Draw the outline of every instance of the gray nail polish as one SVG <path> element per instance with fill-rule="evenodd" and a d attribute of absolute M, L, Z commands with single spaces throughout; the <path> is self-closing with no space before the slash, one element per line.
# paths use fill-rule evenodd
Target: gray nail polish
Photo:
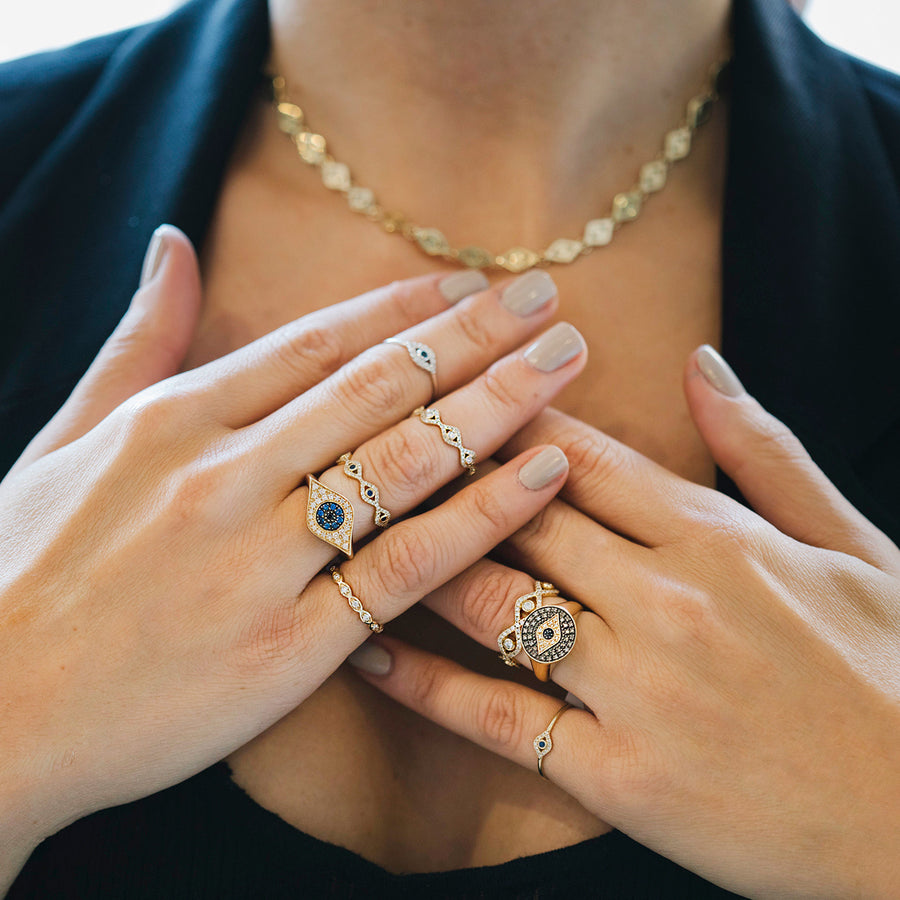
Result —
<path fill-rule="evenodd" d="M 745 389 L 731 368 L 717 351 L 709 345 L 702 345 L 697 354 L 696 359 L 698 367 L 709 383 L 721 393 L 732 398 L 740 396 L 745 393 Z"/>
<path fill-rule="evenodd" d="M 469 269 L 451 274 L 441 280 L 438 285 L 440 291 L 449 305 L 453 305 L 465 297 L 483 290 L 489 287 L 489 282 L 485 275 L 479 270 Z"/>
<path fill-rule="evenodd" d="M 365 642 L 346 659 L 350 664 L 359 669 L 373 675 L 385 675 L 390 672 L 392 664 L 391 654 L 381 645 Z"/>
<path fill-rule="evenodd" d="M 538 338 L 524 353 L 525 360 L 532 366 L 540 371 L 547 373 L 554 371 L 568 362 L 585 349 L 586 345 L 579 331 L 568 323 L 562 322 L 555 325 Z"/>
<path fill-rule="evenodd" d="M 158 271 L 165 256 L 168 244 L 167 244 L 165 227 L 161 226 L 153 234 L 143 261 L 139 284 L 141 288 L 154 278 Z"/>
<path fill-rule="evenodd" d="M 519 469 L 518 478 L 521 484 L 529 490 L 539 490 L 567 471 L 568 467 L 567 459 L 563 451 L 555 446 L 548 446 L 527 462 Z"/>
<path fill-rule="evenodd" d="M 502 304 L 509 310 L 520 317 L 524 317 L 533 313 L 550 301 L 557 293 L 556 285 L 550 275 L 543 270 L 533 269 L 513 281 L 504 289 L 501 299 Z"/>

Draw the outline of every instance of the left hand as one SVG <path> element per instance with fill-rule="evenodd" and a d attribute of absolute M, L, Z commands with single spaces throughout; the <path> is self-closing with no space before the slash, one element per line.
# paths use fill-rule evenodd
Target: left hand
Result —
<path fill-rule="evenodd" d="M 565 598 L 581 602 L 576 646 L 553 670 L 553 680 L 587 704 L 559 718 L 543 771 L 591 812 L 668 858 L 735 892 L 764 897 L 896 897 L 900 878 L 900 550 L 849 504 L 812 461 L 795 437 L 751 398 L 715 352 L 702 347 L 687 362 L 685 388 L 691 413 L 714 458 L 756 510 L 676 476 L 607 436 L 558 412 L 547 411 L 506 448 L 511 453 L 534 443 L 555 443 L 572 462 L 563 494 L 511 541 L 523 573 L 484 559 L 423 602 L 484 645 L 497 650 L 497 634 L 512 623 L 513 599 L 532 590 L 533 575 L 554 581 Z M 444 659 L 381 636 L 376 642 L 391 654 L 389 674 L 363 676 L 393 698 L 443 726 L 534 771 L 537 763 L 532 742 L 560 707 L 559 700 L 519 684 L 478 675 Z"/>

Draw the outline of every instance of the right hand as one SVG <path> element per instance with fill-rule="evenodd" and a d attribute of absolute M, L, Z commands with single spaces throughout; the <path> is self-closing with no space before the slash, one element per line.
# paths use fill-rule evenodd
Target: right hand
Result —
<path fill-rule="evenodd" d="M 92 811 L 148 795 L 194 774 L 244 744 L 303 701 L 370 635 L 322 569 L 335 552 L 306 529 L 306 474 L 325 471 L 320 480 L 354 502 L 354 538 L 374 531 L 372 509 L 359 500 L 358 487 L 333 462 L 351 448 L 395 517 L 409 511 L 461 472 L 458 455 L 441 441 L 439 431 L 407 417 L 432 394 L 428 375 L 410 363 L 404 348 L 379 343 L 396 332 L 436 349 L 443 421 L 460 426 L 465 443 L 484 460 L 539 411 L 584 366 L 584 343 L 572 328 L 570 361 L 544 372 L 525 361 L 521 348 L 555 312 L 555 296 L 531 315 L 515 315 L 500 302 L 500 285 L 446 307 L 435 274 L 396 283 L 304 317 L 209 365 L 175 375 L 191 340 L 200 302 L 200 280 L 193 249 L 180 231 L 166 229 L 166 252 L 157 274 L 138 291 L 125 317 L 65 406 L 33 442 L 0 486 L 0 843 L 29 849 L 62 826 Z M 377 620 L 384 624 L 477 559 L 535 515 L 562 486 L 566 459 L 553 448 L 527 451 L 429 511 L 392 525 L 342 565 L 343 576 Z M 539 487 L 519 471 L 541 452 L 543 461 L 557 459 L 556 474 Z"/>

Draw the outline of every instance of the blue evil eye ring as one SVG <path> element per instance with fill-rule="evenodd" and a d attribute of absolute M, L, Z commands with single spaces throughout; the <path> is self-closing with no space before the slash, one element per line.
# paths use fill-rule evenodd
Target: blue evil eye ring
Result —
<path fill-rule="evenodd" d="M 538 772 L 541 777 L 546 777 L 543 772 L 543 760 L 550 753 L 553 748 L 553 743 L 551 733 L 553 728 L 559 719 L 567 710 L 572 708 L 571 704 L 565 703 L 560 708 L 553 717 L 545 730 L 534 739 L 533 744 L 537 758 L 537 764 Z"/>
<path fill-rule="evenodd" d="M 340 494 L 328 488 L 311 475 L 307 475 L 309 490 L 307 505 L 306 522 L 308 530 L 319 539 L 337 548 L 349 558 L 353 557 L 352 540 L 353 518 L 353 509 L 349 500 Z"/>
<path fill-rule="evenodd" d="M 383 528 L 389 524 L 391 517 L 391 513 L 380 505 L 380 496 L 378 488 L 373 484 L 363 478 L 361 462 L 352 458 L 352 454 L 348 452 L 338 458 L 337 464 L 343 466 L 344 473 L 359 483 L 360 498 L 374 509 L 374 522 L 376 526 Z"/>
<path fill-rule="evenodd" d="M 432 383 L 432 401 L 438 396 L 438 388 L 436 370 L 437 364 L 435 351 L 424 343 L 413 341 L 406 341 L 394 337 L 386 339 L 383 343 L 403 346 L 407 351 L 410 358 L 415 365 L 428 373 Z"/>

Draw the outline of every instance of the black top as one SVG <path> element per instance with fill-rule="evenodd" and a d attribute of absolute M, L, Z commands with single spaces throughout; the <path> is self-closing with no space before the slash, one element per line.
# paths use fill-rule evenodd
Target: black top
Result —
<path fill-rule="evenodd" d="M 783 0 L 734 0 L 729 146 L 722 242 L 723 350 L 748 389 L 798 433 L 822 467 L 859 509 L 896 540 L 900 539 L 900 95 L 900 78 L 836 51 L 821 42 Z M 202 248 L 221 181 L 269 46 L 266 0 L 192 0 L 162 21 L 0 66 L 0 471 L 4 471 L 67 395 L 123 312 L 134 290 L 150 233 L 161 221 L 177 224 Z M 394 876 L 343 849 L 302 834 L 246 797 L 220 764 L 152 797 L 86 817 L 42 843 L 12 888 L 11 898 L 420 896 L 465 898 L 638 897 L 722 897 L 728 895 L 615 832 L 562 850 L 497 866 L 432 875 Z M 736 496 L 733 486 L 720 475 L 720 488 Z"/>

